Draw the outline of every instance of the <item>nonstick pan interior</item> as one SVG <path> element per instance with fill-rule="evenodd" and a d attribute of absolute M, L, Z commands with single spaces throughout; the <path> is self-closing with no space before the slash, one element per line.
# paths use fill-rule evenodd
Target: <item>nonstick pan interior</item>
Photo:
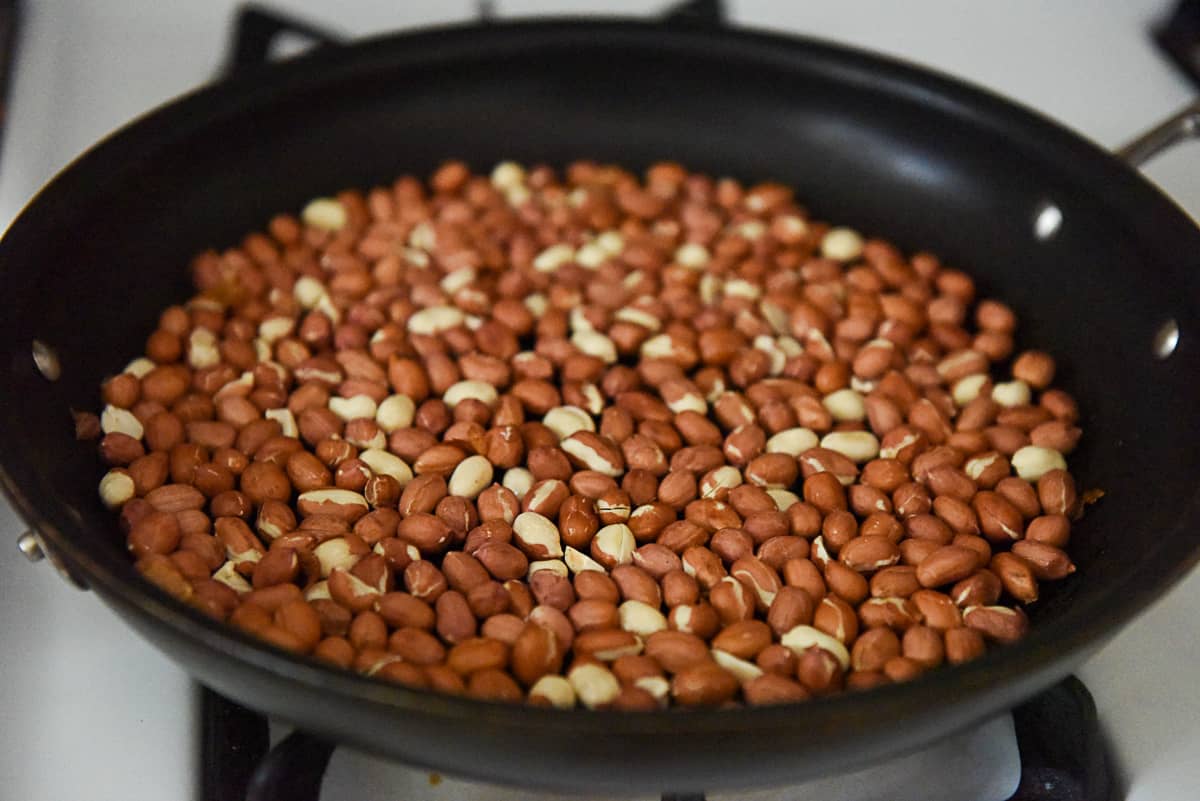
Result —
<path fill-rule="evenodd" d="M 6 488 L 52 549 L 136 627 L 213 687 L 252 706 L 387 755 L 503 782 L 594 790 L 683 790 L 779 783 L 836 770 L 919 745 L 1019 701 L 1061 677 L 1195 561 L 1199 456 L 1192 446 L 1200 360 L 1196 229 L 1168 201 L 1116 160 L 1030 113 L 924 72 L 810 42 L 639 24 L 532 23 L 399 36 L 310 57 L 198 94 L 120 133 L 63 174 L 33 202 L 0 244 L 0 280 L 7 302 L 0 329 L 10 381 L 0 400 L 0 455 Z M 1070 461 L 1084 488 L 1104 488 L 1106 497 L 1075 530 L 1071 549 L 1080 571 L 1047 590 L 1031 611 L 1035 629 L 1027 642 L 964 668 L 936 672 L 912 684 L 785 709 L 667 713 L 631 716 L 516 709 L 413 693 L 292 659 L 215 624 L 139 583 L 114 522 L 95 497 L 101 468 L 90 447 L 74 442 L 68 409 L 94 409 L 99 381 L 139 351 L 161 308 L 188 295 L 188 257 L 203 248 L 231 246 L 275 213 L 344 187 L 381 184 L 406 171 L 424 174 L 448 157 L 462 157 L 479 169 L 505 158 L 559 164 L 581 157 L 638 167 L 665 157 L 709 173 L 792 183 L 816 215 L 933 252 L 977 277 L 981 293 L 1006 299 L 1021 316 L 1019 345 L 1037 344 L 1058 356 L 1064 386 L 1080 398 L 1086 440 Z M 36 372 L 29 352 L 34 338 L 55 348 L 63 370 L 53 383 Z M 1166 361 L 1152 356 L 1153 334 L 1171 318 L 1183 331 L 1179 346 Z M 1035 235 L 1034 217 L 1049 203 L 1062 213 L 1062 226 L 1045 241 Z"/>

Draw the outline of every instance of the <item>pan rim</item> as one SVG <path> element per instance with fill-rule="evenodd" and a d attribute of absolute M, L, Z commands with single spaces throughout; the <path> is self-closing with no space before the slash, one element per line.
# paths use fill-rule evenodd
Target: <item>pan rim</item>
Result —
<path fill-rule="evenodd" d="M 478 57 L 492 57 L 521 48 L 603 41 L 610 46 L 638 44 L 670 53 L 733 53 L 758 66 L 784 63 L 800 54 L 820 60 L 847 80 L 869 80 L 878 91 L 896 92 L 949 114 L 983 114 L 985 124 L 1002 115 L 1010 125 L 1015 114 L 1030 137 L 1072 151 L 1116 182 L 1116 192 L 1128 194 L 1127 205 L 1165 203 L 1187 224 L 1193 244 L 1200 244 L 1200 233 L 1167 197 L 1138 173 L 1097 146 L 1033 110 L 952 77 L 902 61 L 812 39 L 741 30 L 672 27 L 657 22 L 553 19 L 432 28 L 373 37 L 348 47 L 317 52 L 267 69 L 274 81 L 268 89 L 248 79 L 265 73 L 258 71 L 188 93 L 131 121 L 76 158 L 28 202 L 0 242 L 1 263 L 24 237 L 30 215 L 108 170 L 105 162 L 137 149 L 141 139 L 152 139 L 173 126 L 196 124 L 189 116 L 201 104 L 220 103 L 228 114 L 299 87 L 311 87 L 313 79 L 342 80 L 337 76 L 377 68 L 375 61 L 413 62 L 415 50 L 443 48 L 436 61 L 455 56 L 454 46 L 467 47 Z M 514 716 L 512 706 L 410 690 L 337 669 L 272 648 L 120 574 L 108 561 L 96 559 L 49 519 L 23 491 L 9 469 L 10 433 L 0 426 L 0 484 L 16 510 L 108 603 L 117 602 L 201 645 L 252 668 L 365 703 L 381 705 L 394 712 L 415 711 L 466 721 L 485 721 L 507 727 L 573 732 L 600 727 L 613 734 L 676 733 L 682 720 L 694 731 L 737 732 L 773 726 L 794 718 L 796 707 L 660 711 L 636 715 L 523 708 Z M 1181 531 L 1159 543 L 1158 548 L 1175 556 L 1173 569 L 1153 582 L 1134 582 L 1142 573 L 1131 574 L 1113 588 L 1126 590 L 1122 605 L 1104 620 L 1076 621 L 1072 610 L 1049 626 L 1034 629 L 1026 641 L 969 664 L 931 673 L 912 683 L 806 702 L 804 717 L 809 720 L 862 715 L 869 710 L 911 710 L 931 701 L 953 675 L 963 688 L 978 689 L 995 682 L 1028 675 L 1049 664 L 1098 646 L 1172 586 L 1200 559 L 1200 543 L 1187 545 Z M 1181 507 L 1177 530 L 1200 523 L 1200 488 Z M 1067 632 L 1062 624 L 1083 623 Z"/>

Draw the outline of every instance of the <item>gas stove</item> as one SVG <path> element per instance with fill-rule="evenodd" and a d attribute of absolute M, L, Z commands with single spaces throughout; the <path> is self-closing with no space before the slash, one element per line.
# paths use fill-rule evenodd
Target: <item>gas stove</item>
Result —
<path fill-rule="evenodd" d="M 0 668 L 6 684 L 0 703 L 4 748 L 0 750 L 0 796 L 25 799 L 307 799 L 517 799 L 558 801 L 562 795 L 494 786 L 382 761 L 288 729 L 202 689 L 90 597 L 61 582 L 51 569 L 32 569 L 12 551 L 0 558 Z M 517 0 L 483 4 L 430 0 L 358 2 L 345 9 L 312 0 L 280 0 L 269 9 L 247 8 L 233 0 L 168 4 L 137 0 L 100 4 L 77 0 L 42 0 L 24 5 L 4 123 L 0 179 L 0 219 L 10 220 L 39 186 L 80 151 L 128 119 L 227 70 L 294 53 L 323 40 L 424 25 L 546 14 L 659 14 L 663 0 L 605 2 Z M 1200 609 L 1200 575 L 1194 575 L 1129 627 L 1070 680 L 1007 715 L 919 752 L 851 774 L 790 788 L 706 795 L 760 801 L 807 798 L 888 799 L 1154 799 L 1160 801 L 1191 799 L 1200 783 L 1200 696 L 1192 690 L 1191 667 L 1200 657 L 1200 640 L 1187 636 Z M 794 3 L 744 0 L 724 3 L 731 23 L 815 36 L 886 52 L 966 78 L 1037 108 L 1106 146 L 1114 147 L 1193 98 L 1195 90 L 1151 38 L 1150 29 L 1173 11 L 1163 0 L 1130 0 L 1099 11 L 1024 0 L 992 5 L 920 0 L 899 7 L 887 0 Z M 1200 149 L 1190 144 L 1153 161 L 1147 173 L 1186 209 L 1200 215 Z M 23 525 L 1 501 L 0 523 L 15 536 Z M 1171 39 L 1181 64 L 1188 61 L 1187 46 Z"/>

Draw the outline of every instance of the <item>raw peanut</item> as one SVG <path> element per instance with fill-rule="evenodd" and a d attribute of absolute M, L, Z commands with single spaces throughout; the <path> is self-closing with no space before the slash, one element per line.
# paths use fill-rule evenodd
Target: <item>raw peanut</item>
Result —
<path fill-rule="evenodd" d="M 977 629 L 962 627 L 948 630 L 944 633 L 946 661 L 955 665 L 964 663 L 982 656 L 986 650 L 983 638 Z"/>
<path fill-rule="evenodd" d="M 921 616 L 919 609 L 910 599 L 884 597 L 867 599 L 858 610 L 858 615 L 864 626 L 868 628 L 886 627 L 896 629 L 906 629 L 920 622 Z"/>
<path fill-rule="evenodd" d="M 681 565 L 684 572 L 695 579 L 704 590 L 711 590 L 728 574 L 721 559 L 717 554 L 706 548 L 699 546 L 693 546 L 684 551 L 681 557 Z"/>
<path fill-rule="evenodd" d="M 611 573 L 611 578 L 617 586 L 623 599 L 640 601 L 657 609 L 661 602 L 661 592 L 658 585 L 650 575 L 640 568 L 634 565 L 619 565 Z"/>
<path fill-rule="evenodd" d="M 1042 511 L 1046 514 L 1072 515 L 1077 505 L 1077 500 L 1075 484 L 1071 475 L 1064 470 L 1054 469 L 1047 472 L 1037 480 L 1037 492 Z"/>
<path fill-rule="evenodd" d="M 545 675 L 555 673 L 561 668 L 564 652 L 560 649 L 557 637 L 551 630 L 532 622 L 526 624 L 512 646 L 511 659 L 513 673 L 519 681 L 530 686 L 534 685 Z"/>
<path fill-rule="evenodd" d="M 961 626 L 961 613 L 950 596 L 931 590 L 922 589 L 915 592 L 911 595 L 911 600 L 916 606 L 926 626 L 940 630 L 946 630 Z"/>
<path fill-rule="evenodd" d="M 438 517 L 427 513 L 418 513 L 405 517 L 397 526 L 397 536 L 418 548 L 422 554 L 427 556 L 442 553 L 450 543 L 452 532 L 449 526 Z"/>
<path fill-rule="evenodd" d="M 757 620 L 747 620 L 737 622 L 725 627 L 712 641 L 712 648 L 725 652 L 742 659 L 752 659 L 771 643 L 772 637 L 771 629 L 767 624 Z"/>
<path fill-rule="evenodd" d="M 963 621 L 967 627 L 980 633 L 986 639 L 1001 643 L 1012 643 L 1022 638 L 1028 630 L 1028 621 L 1022 610 L 1001 606 L 978 606 L 965 609 L 963 613 Z"/>
<path fill-rule="evenodd" d="M 1052 545 L 1027 539 L 1013 544 L 1012 554 L 1026 562 L 1036 578 L 1041 581 L 1062 579 L 1074 572 L 1076 568 L 1067 554 L 1061 549 Z"/>
<path fill-rule="evenodd" d="M 857 636 L 859 627 L 858 618 L 853 607 L 843 600 L 835 596 L 827 595 L 815 608 L 812 626 L 842 643 L 852 643 Z"/>
<path fill-rule="evenodd" d="M 906 565 L 897 565 L 882 569 L 873 575 L 869 583 L 870 594 L 874 597 L 908 597 L 919 590 L 921 586 L 914 566 Z"/>
<path fill-rule="evenodd" d="M 640 654 L 644 646 L 640 637 L 632 632 L 619 629 L 601 629 L 581 633 L 574 637 L 573 647 L 575 654 L 590 656 L 603 662 L 611 662 L 623 656 Z"/>
<path fill-rule="evenodd" d="M 726 625 L 743 620 L 748 620 L 753 616 L 757 602 L 756 596 L 737 579 L 730 576 L 726 576 L 720 580 L 710 593 L 709 601 L 721 620 Z"/>
<path fill-rule="evenodd" d="M 152 512 L 135 523 L 127 538 L 128 547 L 131 553 L 138 559 L 154 554 L 168 555 L 178 547 L 182 536 L 179 524 L 175 515 L 165 512 Z"/>
<path fill-rule="evenodd" d="M 733 698 L 739 688 L 739 683 L 733 675 L 714 663 L 706 663 L 690 667 L 676 674 L 671 683 L 671 696 L 676 703 L 684 706 L 707 705 L 717 705 Z"/>
<path fill-rule="evenodd" d="M 700 603 L 679 605 L 671 609 L 668 619 L 668 625 L 671 630 L 694 634 L 704 639 L 711 637 L 720 628 L 721 620 L 715 608 L 709 604 Z"/>
<path fill-rule="evenodd" d="M 946 545 L 936 549 L 916 565 L 916 577 L 921 586 L 928 588 L 937 587 L 957 582 L 970 576 L 978 567 L 977 556 L 973 550 L 956 545 Z"/>
<path fill-rule="evenodd" d="M 894 632 L 886 628 L 875 628 L 865 632 L 856 639 L 851 650 L 851 666 L 853 670 L 858 671 L 881 670 L 889 659 L 900 655 L 901 648 L 899 639 Z"/>
<path fill-rule="evenodd" d="M 453 646 L 446 655 L 446 663 L 449 668 L 461 676 L 469 676 L 482 671 L 499 671 L 507 666 L 510 654 L 510 648 L 501 642 L 484 638 L 472 638 L 463 641 Z"/>
<path fill-rule="evenodd" d="M 543 515 L 532 512 L 524 512 L 516 516 L 512 524 L 514 542 L 531 558 L 540 559 L 557 558 L 563 555 L 559 530 L 557 526 Z"/>
<path fill-rule="evenodd" d="M 945 651 L 943 637 L 939 631 L 926 626 L 913 626 L 904 633 L 902 645 L 903 655 L 926 668 L 936 667 L 942 663 Z"/>
<path fill-rule="evenodd" d="M 633 564 L 641 568 L 658 580 L 662 580 L 668 573 L 682 569 L 682 562 L 680 556 L 659 543 L 647 543 L 637 548 L 633 554 Z"/>
<path fill-rule="evenodd" d="M 762 650 L 754 662 L 766 673 L 771 673 L 789 677 L 797 675 L 798 658 L 791 650 L 781 644 L 775 643 Z"/>
<path fill-rule="evenodd" d="M 1038 596 L 1038 589 L 1037 580 L 1030 564 L 1020 557 L 1011 553 L 1003 552 L 997 554 L 993 557 L 989 566 L 990 570 L 998 576 L 1005 591 L 1018 600 L 1024 603 L 1030 603 L 1036 600 Z"/>
<path fill-rule="evenodd" d="M 863 573 L 868 573 L 897 564 L 900 559 L 899 550 L 895 543 L 886 537 L 878 536 L 861 536 L 852 539 L 839 550 L 838 558 L 841 563 L 854 570 Z"/>
<path fill-rule="evenodd" d="M 1041 514 L 1041 508 L 1037 493 L 1033 486 L 1027 481 L 1015 476 L 1010 476 L 999 481 L 996 485 L 995 491 L 1004 497 L 1028 520 Z"/>
<path fill-rule="evenodd" d="M 950 591 L 950 597 L 959 608 L 965 608 L 969 606 L 983 606 L 995 604 L 998 600 L 1003 589 L 1003 585 L 997 575 L 989 570 L 979 570 L 956 584 Z"/>
<path fill-rule="evenodd" d="M 1020 511 L 1008 499 L 996 492 L 981 491 L 971 500 L 983 533 L 993 542 L 1011 542 L 1021 538 L 1024 531 L 1024 522 Z"/>
<path fill-rule="evenodd" d="M 604 707 L 614 702 L 620 694 L 620 686 L 615 676 L 605 667 L 595 664 L 581 664 L 572 667 L 568 674 L 567 679 L 579 702 L 588 709 L 594 709 Z"/>
<path fill-rule="evenodd" d="M 824 571 L 825 582 L 831 592 L 843 600 L 853 605 L 861 603 L 869 594 L 869 584 L 862 574 L 838 562 L 830 561 L 825 564 Z"/>

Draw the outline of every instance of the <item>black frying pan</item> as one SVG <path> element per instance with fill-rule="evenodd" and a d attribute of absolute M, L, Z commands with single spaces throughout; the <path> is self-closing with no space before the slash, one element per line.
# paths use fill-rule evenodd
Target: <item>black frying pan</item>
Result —
<path fill-rule="evenodd" d="M 929 72 L 829 45 L 751 33 L 628 22 L 585 23 L 556 21 L 447 29 L 386 37 L 310 57 L 192 94 L 135 123 L 88 152 L 38 195 L 0 243 L 0 282 L 6 301 L 0 338 L 9 379 L 0 401 L 0 461 L 4 488 L 47 552 L 164 651 L 220 693 L 314 731 L 388 756 L 499 782 L 594 791 L 686 790 L 781 783 L 832 772 L 919 746 L 1015 704 L 1062 678 L 1189 569 L 1200 554 L 1199 452 L 1193 440 L 1200 397 L 1200 232 L 1170 201 L 1124 163 L 1027 109 Z M 341 188 L 384 182 L 403 172 L 425 173 L 451 155 L 483 168 L 505 158 L 558 164 L 582 156 L 637 166 L 668 157 L 707 172 L 791 183 L 818 215 L 891 238 L 906 248 L 929 248 L 977 276 L 982 293 L 1007 299 L 1021 316 L 1020 345 L 1048 346 L 1060 358 L 1063 383 L 1081 400 L 1086 438 L 1070 462 L 1083 487 L 1102 487 L 1108 495 L 1075 530 L 1071 551 L 1080 569 L 1030 609 L 1035 626 L 1026 641 L 966 666 L 935 671 L 912 683 L 783 708 L 620 714 L 517 708 L 408 691 L 290 656 L 209 620 L 138 579 L 113 520 L 95 497 L 100 469 L 91 448 L 74 441 L 68 408 L 94 408 L 99 381 L 139 349 L 160 308 L 187 296 L 187 258 L 201 248 L 228 246 L 276 212 Z M 35 338 L 56 351 L 62 374 L 51 382 L 36 367 L 30 351 Z M 1169 359 L 1154 356 L 1155 334 L 1171 319 L 1182 333 Z M 1049 203 L 1061 211 L 1062 225 L 1046 240 L 1035 236 L 1035 216 Z"/>

